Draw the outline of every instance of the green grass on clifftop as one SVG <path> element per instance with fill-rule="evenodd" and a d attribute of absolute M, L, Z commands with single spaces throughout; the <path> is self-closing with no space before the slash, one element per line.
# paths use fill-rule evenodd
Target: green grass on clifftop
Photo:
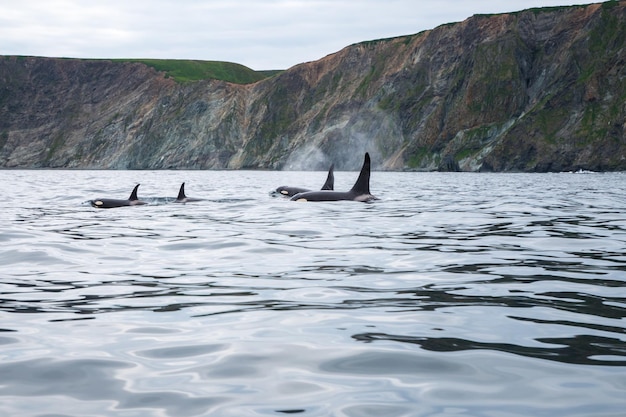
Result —
<path fill-rule="evenodd" d="M 239 84 L 250 84 L 272 76 L 282 71 L 279 70 L 259 71 L 253 70 L 243 65 L 234 63 L 217 61 L 184 60 L 166 59 L 117 59 L 118 62 L 139 62 L 154 68 L 158 71 L 166 72 L 166 76 L 173 78 L 175 81 L 183 83 L 209 79 L 214 79 Z"/>

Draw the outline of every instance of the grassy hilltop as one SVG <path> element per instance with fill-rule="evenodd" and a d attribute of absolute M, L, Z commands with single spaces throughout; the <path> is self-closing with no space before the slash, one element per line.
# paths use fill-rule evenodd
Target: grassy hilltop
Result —
<path fill-rule="evenodd" d="M 181 83 L 190 82 L 208 79 L 215 79 L 238 84 L 250 84 L 272 76 L 282 71 L 280 70 L 256 71 L 243 65 L 234 63 L 218 61 L 185 60 L 171 59 L 116 59 L 115 62 L 139 62 L 154 68 L 159 71 L 165 72 L 167 76 L 172 78 L 176 81 Z"/>

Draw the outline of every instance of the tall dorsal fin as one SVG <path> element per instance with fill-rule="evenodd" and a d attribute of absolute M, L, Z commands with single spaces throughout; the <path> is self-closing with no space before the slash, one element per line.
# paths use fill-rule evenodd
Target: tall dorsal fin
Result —
<path fill-rule="evenodd" d="M 363 194 L 370 194 L 369 181 L 370 183 L 370 157 L 366 151 L 363 164 L 358 178 L 354 185 L 350 191 L 354 193 Z"/>
<path fill-rule="evenodd" d="M 137 194 L 138 188 L 140 184 L 137 184 L 134 188 L 129 198 L 130 201 L 135 201 L 139 200 Z"/>
<path fill-rule="evenodd" d="M 178 195 L 177 200 L 181 200 L 185 198 L 187 198 L 186 197 L 184 189 L 185 183 L 183 182 L 180 187 Z"/>
<path fill-rule="evenodd" d="M 322 190 L 334 190 L 334 164 L 331 164 L 330 169 L 329 167 L 328 175 L 326 181 L 321 189 Z"/>

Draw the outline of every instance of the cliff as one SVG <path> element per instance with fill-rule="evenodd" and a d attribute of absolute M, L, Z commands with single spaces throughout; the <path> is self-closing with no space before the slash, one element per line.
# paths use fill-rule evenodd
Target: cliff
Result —
<path fill-rule="evenodd" d="M 180 83 L 144 63 L 26 57 L 0 57 L 0 168 L 36 168 L 43 167 L 141 169 L 182 168 L 190 169 L 245 168 L 286 169 L 326 169 L 332 160 L 338 169 L 358 169 L 365 149 L 371 153 L 375 169 L 510 171 L 626 170 L 626 1 L 612 1 L 600 4 L 531 10 L 499 15 L 476 15 L 462 22 L 442 26 L 418 34 L 351 45 L 318 61 L 302 64 L 252 84 L 237 84 L 216 80 Z"/>

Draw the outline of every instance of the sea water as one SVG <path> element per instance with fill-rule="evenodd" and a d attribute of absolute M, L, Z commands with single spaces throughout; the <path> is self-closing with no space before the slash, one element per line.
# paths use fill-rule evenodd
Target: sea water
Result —
<path fill-rule="evenodd" d="M 206 171 L 128 171 L 0 170 L 0 415 L 21 417 L 252 416 L 443 416 L 624 417 L 626 406 L 626 173 L 501 174 L 372 172 L 371 191 L 381 199 L 373 203 L 343 202 L 301 203 L 270 194 L 279 185 L 322 187 L 326 172 Z M 89 206 L 89 198 L 127 198 L 135 184 L 147 205 L 103 210 Z M 348 190 L 357 177 L 356 172 L 335 172 L 335 190 Z M 187 194 L 204 200 L 181 205 L 172 202 L 184 180 Z"/>

